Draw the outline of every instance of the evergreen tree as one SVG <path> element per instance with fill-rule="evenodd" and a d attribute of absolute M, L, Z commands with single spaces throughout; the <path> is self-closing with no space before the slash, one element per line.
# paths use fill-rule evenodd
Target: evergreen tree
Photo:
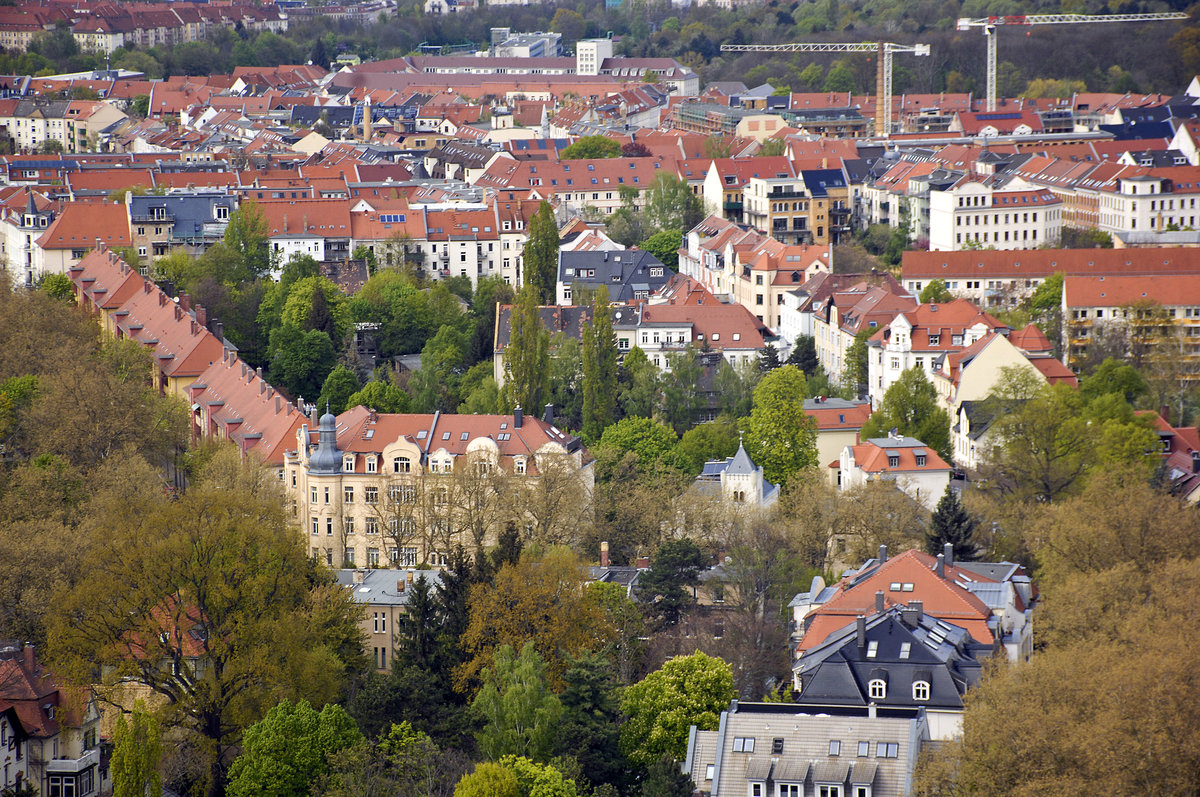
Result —
<path fill-rule="evenodd" d="M 801 335 L 796 338 L 794 347 L 787 361 L 788 364 L 796 365 L 804 373 L 806 377 L 810 377 L 815 371 L 819 363 L 815 345 L 815 339 L 810 335 Z"/>
<path fill-rule="evenodd" d="M 561 695 L 563 714 L 558 737 L 558 751 L 560 755 L 574 757 L 592 785 L 608 784 L 617 787 L 623 786 L 628 766 L 620 749 L 619 729 L 620 715 L 616 677 L 611 663 L 600 654 L 584 654 L 574 661 L 564 675 L 566 686 Z"/>
<path fill-rule="evenodd" d="M 767 344 L 761 351 L 758 360 L 758 366 L 761 372 L 765 373 L 780 367 L 782 363 L 779 357 L 778 350 L 772 345 Z"/>
<path fill-rule="evenodd" d="M 691 777 L 683 773 L 679 764 L 669 757 L 664 757 L 648 768 L 646 775 L 642 782 L 641 797 L 689 797 L 694 792 Z"/>
<path fill-rule="evenodd" d="M 437 667 L 438 649 L 438 638 L 437 606 L 434 592 L 423 574 L 414 581 L 409 592 L 405 621 L 396 635 L 396 658 L 401 659 L 414 666 L 429 670 Z"/>
<path fill-rule="evenodd" d="M 505 405 L 510 409 L 520 406 L 528 413 L 537 413 L 547 389 L 546 376 L 549 367 L 550 335 L 541 322 L 537 289 L 531 285 L 521 290 L 512 311 L 510 341 L 504 353 L 506 377 L 503 393 Z"/>
<path fill-rule="evenodd" d="M 692 540 L 684 538 L 665 542 L 659 549 L 652 562 L 651 569 L 641 574 L 637 589 L 639 598 L 643 603 L 651 621 L 660 629 L 677 624 L 683 614 L 693 603 L 691 589 L 699 584 L 699 575 L 707 562 L 701 550 Z"/>
<path fill-rule="evenodd" d="M 979 553 L 973 538 L 978 521 L 965 509 L 956 490 L 949 483 L 931 518 L 930 528 L 926 535 L 926 550 L 932 555 L 942 554 L 944 545 L 949 542 L 953 547 L 953 553 L 955 561 L 973 561 Z"/>
<path fill-rule="evenodd" d="M 144 797 L 161 794 L 161 777 L 158 771 L 161 755 L 161 744 L 157 719 L 147 712 L 144 701 L 138 699 L 127 723 L 124 713 L 119 714 L 115 730 L 111 767 L 114 797 Z"/>
<path fill-rule="evenodd" d="M 615 414 L 617 385 L 617 349 L 615 336 L 613 332 L 608 288 L 602 285 L 594 294 L 592 322 L 583 332 L 583 383 L 582 430 L 585 437 L 590 440 L 597 440 L 609 424 L 613 422 Z"/>
<path fill-rule="evenodd" d="M 515 524 L 509 521 L 499 535 L 498 544 L 491 557 L 491 566 L 492 572 L 496 572 L 506 565 L 516 565 L 520 560 L 523 545 Z"/>
<path fill-rule="evenodd" d="M 458 641 L 468 626 L 470 619 L 469 599 L 472 582 L 472 565 L 461 543 L 452 551 L 447 568 L 442 573 L 435 592 L 437 612 L 441 621 L 440 645 L 442 649 L 443 663 L 449 666 L 459 663 L 463 658 Z"/>
<path fill-rule="evenodd" d="M 523 257 L 525 272 L 524 284 L 534 289 L 537 304 L 554 304 L 560 239 L 553 211 L 548 201 L 543 200 L 531 221 L 528 239 L 523 250 Z"/>

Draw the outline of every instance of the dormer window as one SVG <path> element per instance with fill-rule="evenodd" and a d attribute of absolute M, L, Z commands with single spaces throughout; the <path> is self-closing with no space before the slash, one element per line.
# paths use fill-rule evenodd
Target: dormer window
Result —
<path fill-rule="evenodd" d="M 371 474 L 377 473 L 377 460 L 375 456 L 369 456 L 366 460 L 366 473 Z"/>
<path fill-rule="evenodd" d="M 900 467 L 899 466 L 900 463 L 898 455 L 889 455 L 888 460 L 888 466 L 892 468 Z"/>
<path fill-rule="evenodd" d="M 930 685 L 928 681 L 922 680 L 913 681 L 912 688 L 912 697 L 914 701 L 928 701 L 930 697 Z"/>
<path fill-rule="evenodd" d="M 934 346 L 940 345 L 940 334 L 929 334 L 929 345 Z"/>
<path fill-rule="evenodd" d="M 411 462 L 409 458 L 405 457 L 395 457 L 393 460 L 393 471 L 398 474 L 411 472 Z"/>
<path fill-rule="evenodd" d="M 354 471 L 354 464 L 355 464 L 353 456 L 349 456 L 344 458 L 343 463 L 343 471 L 348 473 Z"/>
<path fill-rule="evenodd" d="M 869 697 L 873 700 L 880 700 L 886 698 L 887 690 L 887 684 L 885 680 L 881 678 L 874 678 L 869 683 Z"/>
<path fill-rule="evenodd" d="M 519 457 L 514 460 L 514 471 L 516 475 L 526 475 L 527 461 L 524 457 Z"/>

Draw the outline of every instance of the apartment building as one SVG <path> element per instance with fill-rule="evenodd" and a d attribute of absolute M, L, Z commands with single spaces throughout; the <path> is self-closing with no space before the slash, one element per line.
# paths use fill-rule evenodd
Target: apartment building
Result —
<path fill-rule="evenodd" d="M 1056 244 L 1060 238 L 1062 223 L 1062 203 L 1050 190 L 997 190 L 985 183 L 972 181 L 958 185 L 948 190 L 929 192 L 929 248 L 934 251 L 979 248 L 1002 250 L 1029 249 Z"/>
<path fill-rule="evenodd" d="M 804 170 L 795 178 L 766 177 L 752 178 L 747 182 L 744 194 L 744 216 L 747 224 L 786 244 L 836 244 L 851 232 L 850 221 L 852 205 L 845 175 L 840 169 Z"/>

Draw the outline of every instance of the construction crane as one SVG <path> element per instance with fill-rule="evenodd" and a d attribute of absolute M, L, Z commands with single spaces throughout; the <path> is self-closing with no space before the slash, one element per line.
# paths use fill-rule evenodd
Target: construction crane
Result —
<path fill-rule="evenodd" d="M 910 53 L 916 56 L 930 56 L 930 46 L 926 44 L 905 45 L 888 42 L 861 42 L 857 43 L 794 43 L 771 45 L 746 45 L 722 44 L 721 51 L 729 52 L 877 52 L 877 63 L 875 129 L 876 135 L 886 137 L 891 133 L 892 69 L 892 56 L 897 53 Z"/>
<path fill-rule="evenodd" d="M 1173 12 L 1157 13 L 1096 15 L 1070 14 L 1050 14 L 999 16 L 982 18 L 958 18 L 956 28 L 960 31 L 976 28 L 983 28 L 987 44 L 987 86 L 986 111 L 996 111 L 997 93 L 997 30 L 999 26 L 1017 25 L 1024 26 L 1037 25 L 1146 22 L 1189 19 L 1188 14 Z"/>

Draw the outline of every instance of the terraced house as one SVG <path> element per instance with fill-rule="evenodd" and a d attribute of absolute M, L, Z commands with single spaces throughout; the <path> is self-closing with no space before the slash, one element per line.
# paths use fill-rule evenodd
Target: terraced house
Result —
<path fill-rule="evenodd" d="M 290 507 L 314 557 L 339 568 L 442 566 L 460 543 L 471 554 L 495 544 L 502 528 L 511 525 L 525 536 L 543 543 L 563 542 L 587 508 L 591 487 L 591 460 L 580 440 L 555 428 L 551 408 L 542 419 L 525 416 L 520 407 L 511 415 L 379 414 L 360 405 L 336 417 L 328 413 L 299 429 L 296 448 L 285 457 L 284 478 Z"/>

